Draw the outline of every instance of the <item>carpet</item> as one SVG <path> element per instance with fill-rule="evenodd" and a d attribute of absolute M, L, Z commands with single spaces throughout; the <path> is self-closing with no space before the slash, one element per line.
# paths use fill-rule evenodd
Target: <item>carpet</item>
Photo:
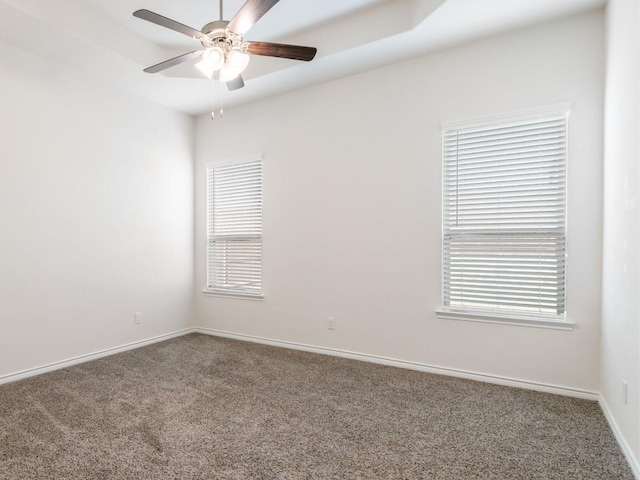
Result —
<path fill-rule="evenodd" d="M 0 479 L 12 479 L 185 479 L 546 479 L 633 480 L 633 476 L 596 402 L 395 368 L 327 356 L 195 334 L 182 337 L 0 386 Z"/>

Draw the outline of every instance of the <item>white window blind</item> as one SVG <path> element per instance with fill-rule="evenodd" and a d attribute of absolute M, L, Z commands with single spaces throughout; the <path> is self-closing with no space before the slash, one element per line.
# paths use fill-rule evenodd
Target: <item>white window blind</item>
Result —
<path fill-rule="evenodd" d="M 497 313 L 508 316 L 563 319 L 565 314 L 566 226 L 566 151 L 567 115 L 563 113 L 548 117 L 464 128 L 450 128 L 443 131 L 444 152 L 443 177 L 443 305 L 445 309 L 464 312 Z"/>
<path fill-rule="evenodd" d="M 214 293 L 257 296 L 262 295 L 262 160 L 258 157 L 252 159 L 211 166 L 207 169 L 208 256 L 207 273 L 207 290 Z"/>

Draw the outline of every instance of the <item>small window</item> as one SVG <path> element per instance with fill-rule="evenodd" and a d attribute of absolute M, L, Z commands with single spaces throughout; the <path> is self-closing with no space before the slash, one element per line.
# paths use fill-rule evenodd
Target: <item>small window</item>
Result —
<path fill-rule="evenodd" d="M 444 128 L 443 136 L 443 311 L 492 315 L 500 317 L 548 320 L 565 320 L 566 226 L 566 187 L 567 111 L 541 117 L 494 121 L 463 128 Z"/>
<path fill-rule="evenodd" d="M 252 296 L 262 296 L 262 160 L 260 156 L 238 161 L 224 162 L 207 166 L 207 281 L 206 292 L 229 295 Z"/>

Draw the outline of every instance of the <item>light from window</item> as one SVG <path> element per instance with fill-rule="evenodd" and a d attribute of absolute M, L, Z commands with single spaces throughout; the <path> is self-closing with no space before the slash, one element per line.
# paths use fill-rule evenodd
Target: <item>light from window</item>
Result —
<path fill-rule="evenodd" d="M 542 118 L 477 125 L 470 128 L 446 128 L 443 133 L 443 307 L 450 311 L 470 312 L 549 319 L 564 319 L 565 311 L 566 235 L 566 155 L 567 113 L 563 112 Z"/>
<path fill-rule="evenodd" d="M 207 291 L 213 293 L 248 296 L 262 296 L 262 161 L 259 156 L 251 159 L 211 165 L 207 169 L 207 241 Z"/>

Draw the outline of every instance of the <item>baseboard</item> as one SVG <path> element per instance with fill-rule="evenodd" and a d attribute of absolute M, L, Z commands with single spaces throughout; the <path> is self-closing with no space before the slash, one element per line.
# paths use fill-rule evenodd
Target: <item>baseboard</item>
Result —
<path fill-rule="evenodd" d="M 271 339 L 248 335 L 239 334 L 207 328 L 197 327 L 193 331 L 197 333 L 228 338 L 274 346 L 346 358 L 419 371 L 467 379 L 495 384 L 584 399 L 595 401 L 599 400 L 599 394 L 595 392 L 505 377 L 419 363 L 355 352 L 292 342 Z"/>
<path fill-rule="evenodd" d="M 636 479 L 640 480 L 640 460 L 633 453 L 625 438 L 621 433 L 616 421 L 615 420 L 604 397 L 601 394 L 598 402 L 611 429 L 628 463 Z"/>
<path fill-rule="evenodd" d="M 183 329 L 178 331 L 75 357 L 61 361 L 5 375 L 0 376 L 0 385 L 20 380 L 133 349 L 142 347 L 192 333 L 197 333 L 234 339 L 274 346 L 351 359 L 384 365 L 473 380 L 513 387 L 596 401 L 599 400 L 599 394 L 595 392 L 499 376 L 401 360 L 362 353 L 253 336 L 200 327 Z"/>
<path fill-rule="evenodd" d="M 182 330 L 158 336 L 95 352 L 78 356 L 72 358 L 25 370 L 18 372 L 0 376 L 0 385 L 20 380 L 67 367 L 94 360 L 126 351 L 142 347 L 195 332 L 193 328 L 187 328 Z"/>

